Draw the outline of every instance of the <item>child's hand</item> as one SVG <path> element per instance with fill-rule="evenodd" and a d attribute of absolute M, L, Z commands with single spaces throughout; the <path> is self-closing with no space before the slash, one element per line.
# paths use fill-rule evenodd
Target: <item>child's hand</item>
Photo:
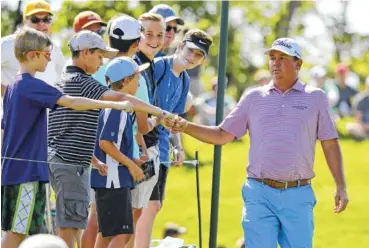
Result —
<path fill-rule="evenodd" d="M 107 176 L 108 170 L 108 166 L 105 164 L 101 162 L 98 163 L 94 165 L 96 166 L 93 166 L 97 169 L 98 169 L 99 174 L 102 176 Z"/>
<path fill-rule="evenodd" d="M 92 167 L 96 168 L 99 172 L 100 175 L 103 176 L 107 176 L 108 174 L 108 166 L 102 162 L 96 159 L 96 163 L 95 161 L 91 163 Z"/>
<path fill-rule="evenodd" d="M 144 154 L 140 156 L 140 160 L 144 162 L 148 161 L 149 159 L 148 155 L 146 154 Z"/>
<path fill-rule="evenodd" d="M 132 159 L 134 163 L 140 167 L 141 167 L 141 165 L 145 162 L 143 160 L 134 158 Z"/>
<path fill-rule="evenodd" d="M 173 114 L 166 111 L 165 110 L 159 118 L 159 121 L 161 125 L 163 125 L 166 129 L 171 128 L 174 124 L 174 122 L 177 116 Z"/>
<path fill-rule="evenodd" d="M 129 171 L 135 182 L 142 181 L 140 180 L 144 179 L 144 174 L 142 170 L 139 166 L 136 165 L 134 166 L 129 167 Z"/>

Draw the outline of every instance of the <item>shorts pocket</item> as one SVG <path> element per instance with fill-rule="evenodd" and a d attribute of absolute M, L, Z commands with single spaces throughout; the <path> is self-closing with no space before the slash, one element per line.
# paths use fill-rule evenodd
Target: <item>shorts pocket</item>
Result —
<path fill-rule="evenodd" d="M 68 190 L 63 192 L 64 200 L 65 217 L 68 219 L 77 221 L 86 220 L 88 217 L 88 212 L 89 202 L 86 198 L 86 195 L 80 192 L 72 191 Z"/>

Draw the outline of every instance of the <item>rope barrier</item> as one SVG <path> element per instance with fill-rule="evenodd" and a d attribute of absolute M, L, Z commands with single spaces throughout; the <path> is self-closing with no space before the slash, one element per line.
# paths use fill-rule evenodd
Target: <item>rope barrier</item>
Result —
<path fill-rule="evenodd" d="M 2 160 L 10 160 L 26 162 L 42 163 L 49 164 L 61 165 L 68 166 L 81 166 L 76 164 L 62 163 L 50 162 L 46 161 L 36 160 L 19 158 L 5 157 L 1 157 Z M 198 160 L 186 160 L 182 162 L 184 163 L 182 164 L 187 164 L 197 166 L 198 164 Z M 164 161 L 159 163 L 166 164 L 171 164 L 177 161 Z M 98 169 L 96 168 L 92 167 L 92 169 Z"/>

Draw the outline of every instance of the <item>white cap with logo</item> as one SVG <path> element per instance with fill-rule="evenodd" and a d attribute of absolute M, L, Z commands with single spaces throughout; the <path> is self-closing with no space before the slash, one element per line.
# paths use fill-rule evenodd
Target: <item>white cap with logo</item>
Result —
<path fill-rule="evenodd" d="M 71 39 L 69 40 L 68 45 L 71 51 L 79 51 L 87 49 L 92 49 L 96 48 L 101 50 L 104 52 L 104 56 L 109 58 L 115 56 L 119 51 L 110 47 L 106 46 L 105 42 L 101 36 L 94 32 L 87 30 L 83 30 L 73 35 Z"/>
<path fill-rule="evenodd" d="M 133 40 L 139 38 L 141 35 L 141 25 L 139 21 L 132 17 L 130 16 L 124 15 L 116 18 L 112 20 L 109 28 L 109 32 L 108 35 L 116 39 L 125 40 Z"/>
<path fill-rule="evenodd" d="M 280 38 L 276 40 L 273 43 L 271 48 L 265 51 L 265 55 L 267 55 L 271 52 L 270 51 L 274 50 L 282 52 L 290 56 L 297 57 L 297 58 L 302 59 L 302 50 L 300 46 L 294 39 L 288 38 Z"/>

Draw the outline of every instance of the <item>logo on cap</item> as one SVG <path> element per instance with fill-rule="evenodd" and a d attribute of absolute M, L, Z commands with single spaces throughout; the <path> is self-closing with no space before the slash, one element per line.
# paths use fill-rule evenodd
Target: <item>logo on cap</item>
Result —
<path fill-rule="evenodd" d="M 201 40 L 199 40 L 199 43 L 204 45 L 208 44 L 207 43 Z"/>
<path fill-rule="evenodd" d="M 292 46 L 285 42 L 281 40 L 277 40 L 273 45 L 277 45 L 287 47 L 288 49 L 292 49 Z"/>

